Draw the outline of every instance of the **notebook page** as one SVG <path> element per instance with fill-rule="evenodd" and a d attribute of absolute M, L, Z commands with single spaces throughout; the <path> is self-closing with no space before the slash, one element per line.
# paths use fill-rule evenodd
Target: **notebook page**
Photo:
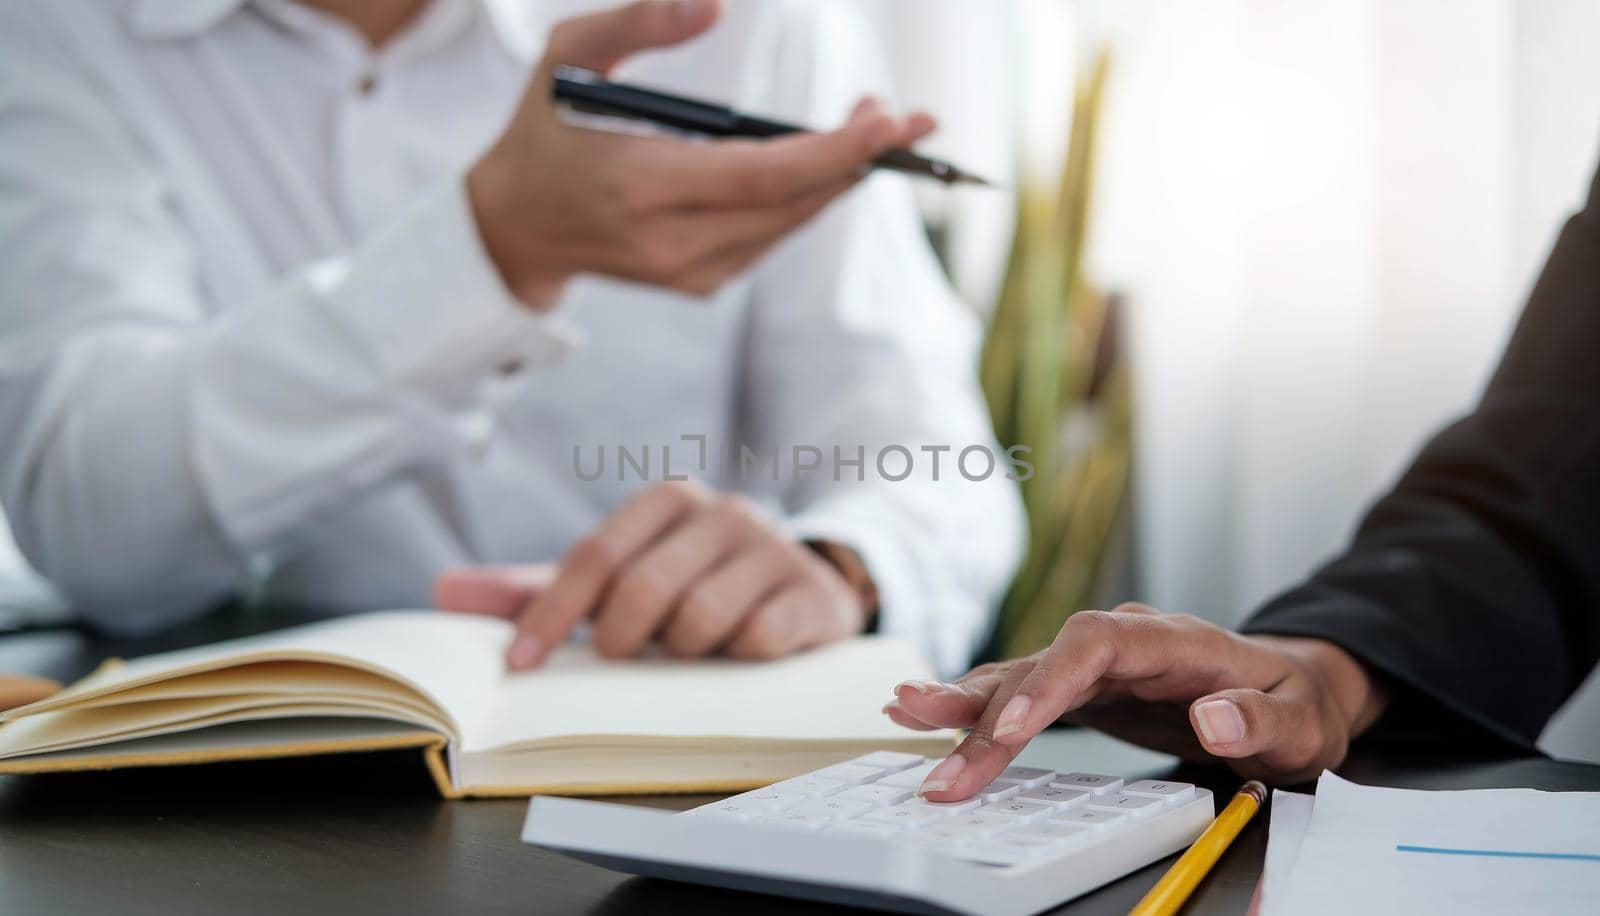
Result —
<path fill-rule="evenodd" d="M 187 668 L 213 667 L 247 656 L 293 656 L 302 652 L 329 655 L 364 663 L 405 679 L 434 700 L 460 725 L 481 715 L 486 699 L 504 674 L 503 653 L 511 634 L 510 624 L 499 619 L 421 610 L 381 612 L 346 616 L 274 632 L 133 659 L 72 686 L 39 706 L 50 705 L 91 691 L 134 684 Z"/>
<path fill-rule="evenodd" d="M 684 660 L 655 656 L 623 661 L 604 661 L 585 646 L 564 646 L 542 669 L 507 676 L 498 689 L 491 713 L 464 734 L 463 750 L 473 751 L 547 738 L 584 735 L 622 735 L 664 737 L 701 737 L 718 736 L 785 739 L 903 739 L 907 733 L 880 712 L 894 684 L 904 679 L 931 677 L 930 667 L 909 644 L 885 637 L 860 637 L 773 662 L 749 662 L 724 659 Z"/>
<path fill-rule="evenodd" d="M 1282 898 L 1273 905 L 1273 912 L 1303 914 L 1397 913 L 1472 916 L 1476 914 L 1593 912 L 1600 888 L 1600 793 L 1498 789 L 1435 791 L 1364 787 L 1325 772 L 1319 781 L 1309 825 Z"/>

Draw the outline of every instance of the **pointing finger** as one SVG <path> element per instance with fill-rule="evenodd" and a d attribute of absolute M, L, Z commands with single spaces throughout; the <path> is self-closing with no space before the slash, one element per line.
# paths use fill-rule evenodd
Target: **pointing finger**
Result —
<path fill-rule="evenodd" d="M 1011 666 L 970 676 L 953 683 L 945 683 L 922 681 L 908 681 L 895 686 L 896 699 L 906 711 L 922 721 L 939 727 L 954 728 L 971 728 L 987 707 Z"/>
<path fill-rule="evenodd" d="M 654 486 L 635 497 L 608 517 L 595 532 L 579 541 L 564 558 L 554 582 L 522 611 L 517 620 L 519 632 L 508 651 L 508 664 L 514 671 L 536 666 L 557 646 L 565 642 L 579 622 L 598 608 L 602 597 L 634 557 L 711 496 L 705 485 L 692 483 Z"/>

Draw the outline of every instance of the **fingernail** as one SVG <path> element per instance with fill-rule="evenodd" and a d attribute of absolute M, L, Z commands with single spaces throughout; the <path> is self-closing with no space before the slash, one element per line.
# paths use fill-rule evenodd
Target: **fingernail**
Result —
<path fill-rule="evenodd" d="M 1213 700 L 1198 705 L 1195 709 L 1195 718 L 1203 737 L 1209 744 L 1226 745 L 1238 742 L 1245 736 L 1245 723 L 1237 706 L 1232 702 L 1225 700 Z"/>
<path fill-rule="evenodd" d="M 509 665 L 514 671 L 530 667 L 536 663 L 540 655 L 541 649 L 541 644 L 537 637 L 527 634 L 516 637 L 508 652 Z"/>
<path fill-rule="evenodd" d="M 918 794 L 923 795 L 934 792 L 942 792 L 948 790 L 965 766 L 967 762 L 961 754 L 952 754 L 933 769 L 919 788 Z"/>
<path fill-rule="evenodd" d="M 674 4 L 674 13 L 681 20 L 697 20 L 703 16 L 710 4 L 710 0 L 677 0 Z"/>
<path fill-rule="evenodd" d="M 923 680 L 907 680 L 895 685 L 894 692 L 898 694 L 901 688 L 906 688 L 914 691 L 919 694 L 928 695 L 943 688 L 938 682 Z"/>
<path fill-rule="evenodd" d="M 1025 725 L 1028 713 L 1031 707 L 1031 698 L 1025 695 L 1017 694 L 1012 697 L 996 720 L 993 737 L 1000 738 L 1021 731 Z"/>

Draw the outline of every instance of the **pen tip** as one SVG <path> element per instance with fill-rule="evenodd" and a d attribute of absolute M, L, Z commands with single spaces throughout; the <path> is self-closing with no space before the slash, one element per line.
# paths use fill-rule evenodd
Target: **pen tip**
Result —
<path fill-rule="evenodd" d="M 951 185 L 964 184 L 987 188 L 999 188 L 1000 186 L 996 183 L 977 175 L 963 172 L 959 172 L 952 175 L 950 181 Z"/>

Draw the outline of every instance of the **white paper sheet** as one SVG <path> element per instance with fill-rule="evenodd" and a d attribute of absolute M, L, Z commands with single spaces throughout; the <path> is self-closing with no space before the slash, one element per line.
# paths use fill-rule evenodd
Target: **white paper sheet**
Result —
<path fill-rule="evenodd" d="M 1273 903 L 1273 912 L 1302 916 L 1395 913 L 1470 916 L 1507 913 L 1590 914 L 1600 911 L 1600 793 L 1554 793 L 1525 789 L 1433 791 L 1362 787 L 1325 772 L 1319 781 L 1311 818 L 1281 897 Z"/>
<path fill-rule="evenodd" d="M 1312 816 L 1315 797 L 1309 794 L 1274 790 L 1272 796 L 1267 849 L 1257 916 L 1278 916 L 1289 912 L 1277 904 L 1281 903 Z"/>

